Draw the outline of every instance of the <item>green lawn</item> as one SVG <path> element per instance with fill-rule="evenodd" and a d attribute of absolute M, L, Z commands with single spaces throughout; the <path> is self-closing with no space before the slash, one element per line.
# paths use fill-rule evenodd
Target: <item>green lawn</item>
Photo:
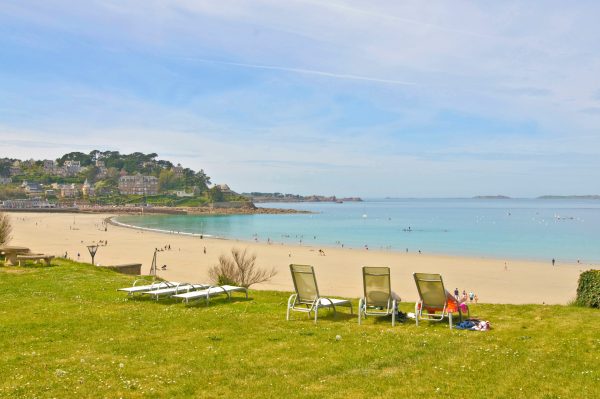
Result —
<path fill-rule="evenodd" d="M 288 293 L 251 291 L 249 301 L 242 297 L 231 302 L 217 299 L 208 306 L 186 307 L 179 302 L 131 299 L 115 290 L 133 282 L 132 278 L 83 264 L 59 260 L 54 267 L 0 267 L 0 398 L 130 397 L 275 398 L 297 397 L 334 398 L 390 397 L 525 398 L 600 398 L 600 311 L 591 309 L 563 306 L 476 305 L 471 314 L 491 321 L 494 330 L 487 332 L 449 330 L 447 324 L 423 322 L 418 328 L 412 321 L 392 327 L 389 320 L 369 318 L 361 327 L 344 309 L 335 317 L 325 315 L 316 326 L 303 314 L 295 313 L 291 322 L 284 321 Z M 412 311 L 414 304 L 402 303 L 402 311 Z"/>

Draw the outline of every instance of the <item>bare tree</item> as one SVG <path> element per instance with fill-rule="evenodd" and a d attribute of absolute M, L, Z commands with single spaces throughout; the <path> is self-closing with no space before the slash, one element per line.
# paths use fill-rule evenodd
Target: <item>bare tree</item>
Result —
<path fill-rule="evenodd" d="M 256 254 L 249 255 L 246 248 L 242 251 L 236 248 L 232 248 L 231 253 L 231 259 L 225 255 L 219 255 L 219 264 L 214 266 L 209 269 L 209 276 L 214 282 L 220 285 L 228 284 L 241 286 L 247 288 L 254 284 L 261 283 L 270 280 L 277 273 L 275 269 L 267 270 L 260 268 L 256 266 Z"/>
<path fill-rule="evenodd" d="M 12 227 L 10 221 L 10 219 L 8 215 L 4 213 L 0 213 L 0 245 L 3 245 L 9 242 L 11 238 Z"/>

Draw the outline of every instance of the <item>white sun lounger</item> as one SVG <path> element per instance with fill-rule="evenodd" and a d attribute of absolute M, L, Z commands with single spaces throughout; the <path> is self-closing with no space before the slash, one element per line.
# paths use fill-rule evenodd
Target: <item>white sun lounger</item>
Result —
<path fill-rule="evenodd" d="M 161 282 L 157 282 L 152 284 L 142 285 L 135 285 L 139 282 L 148 282 L 148 280 L 135 280 L 132 287 L 129 287 L 117 289 L 117 291 L 127 292 L 129 296 L 133 296 L 137 293 L 139 293 L 165 288 L 177 286 L 180 282 L 167 282 L 169 281 Z"/>
<path fill-rule="evenodd" d="M 192 300 L 196 299 L 200 300 L 205 299 L 207 306 L 209 302 L 210 297 L 222 294 L 226 294 L 229 300 L 231 300 L 231 293 L 236 292 L 244 292 L 247 299 L 248 296 L 247 288 L 235 286 L 227 285 L 217 286 L 209 288 L 191 292 L 186 292 L 181 294 L 177 294 L 172 297 L 182 299 L 187 304 Z"/>
<path fill-rule="evenodd" d="M 148 295 L 152 297 L 157 300 L 164 296 L 170 297 L 176 295 L 180 293 L 206 289 L 211 286 L 203 284 L 196 284 L 180 283 L 174 286 L 162 288 L 147 291 L 140 293 L 143 295 Z"/>

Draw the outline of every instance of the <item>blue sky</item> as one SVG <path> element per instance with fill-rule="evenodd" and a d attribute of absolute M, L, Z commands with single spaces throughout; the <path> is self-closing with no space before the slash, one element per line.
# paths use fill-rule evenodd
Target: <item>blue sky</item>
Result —
<path fill-rule="evenodd" d="M 0 2 L 0 157 L 55 158 L 68 151 L 106 150 L 156 152 L 162 157 L 195 169 L 203 168 L 216 183 L 228 183 L 234 190 L 372 196 L 466 196 L 484 194 L 531 196 L 546 194 L 600 194 L 600 24 L 600 3 L 581 1 L 426 2 L 416 1 L 194 1 L 7 1 Z"/>

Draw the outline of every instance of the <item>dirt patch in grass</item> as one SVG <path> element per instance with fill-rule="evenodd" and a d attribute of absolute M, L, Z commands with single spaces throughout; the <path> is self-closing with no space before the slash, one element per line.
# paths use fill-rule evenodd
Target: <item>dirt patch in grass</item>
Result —
<path fill-rule="evenodd" d="M 31 273 L 35 271 L 31 269 L 16 268 L 0 267 L 0 273 L 14 274 L 18 274 Z"/>

